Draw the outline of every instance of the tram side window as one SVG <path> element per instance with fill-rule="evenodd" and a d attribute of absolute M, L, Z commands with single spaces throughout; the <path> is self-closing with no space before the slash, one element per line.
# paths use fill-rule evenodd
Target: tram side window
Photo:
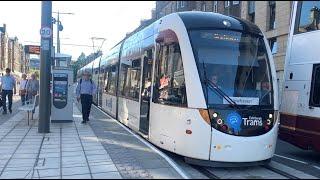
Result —
<path fill-rule="evenodd" d="M 313 71 L 311 92 L 310 103 L 309 101 L 310 106 L 316 107 L 320 107 L 320 64 L 316 64 L 318 65 L 314 65 Z"/>
<path fill-rule="evenodd" d="M 183 106 L 186 107 L 187 105 L 186 89 L 185 84 L 184 74 L 180 48 L 178 43 L 173 43 L 175 44 L 165 45 L 161 46 L 160 51 L 157 58 L 156 65 L 156 74 L 155 80 L 153 102 L 163 104 L 179 106 Z"/>
<path fill-rule="evenodd" d="M 126 63 L 122 63 L 121 67 L 120 84 L 120 94 L 125 97 L 127 97 L 131 99 L 137 100 L 139 99 L 140 89 L 140 84 L 141 62 L 141 58 L 130 61 L 126 61 Z"/>
<path fill-rule="evenodd" d="M 312 31 L 319 30 L 320 26 L 320 1 L 302 1 L 304 2 L 299 2 L 299 4 L 297 14 L 296 33 L 301 33 L 308 32 Z"/>
<path fill-rule="evenodd" d="M 107 90 L 108 80 L 109 72 L 108 68 L 105 68 L 104 71 L 104 88 L 105 92 L 109 92 Z"/>
<path fill-rule="evenodd" d="M 108 75 L 108 83 L 106 89 L 107 87 L 107 92 L 113 95 L 117 94 L 116 93 L 116 84 L 117 78 L 116 80 L 117 76 L 117 68 L 116 66 L 112 66 L 109 70 Z"/>

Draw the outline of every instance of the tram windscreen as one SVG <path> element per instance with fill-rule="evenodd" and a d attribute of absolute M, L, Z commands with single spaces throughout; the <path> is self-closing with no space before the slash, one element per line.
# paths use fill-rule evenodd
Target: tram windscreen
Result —
<path fill-rule="evenodd" d="M 245 105 L 249 106 L 262 105 L 273 106 L 273 90 L 271 76 L 271 72 L 266 47 L 262 36 L 254 35 L 237 31 L 219 30 L 190 30 L 190 35 L 192 46 L 197 63 L 208 105 L 209 106 L 225 105 L 231 103 L 213 88 L 208 85 L 207 80 L 214 84 L 226 95 L 234 102 L 238 105 Z"/>

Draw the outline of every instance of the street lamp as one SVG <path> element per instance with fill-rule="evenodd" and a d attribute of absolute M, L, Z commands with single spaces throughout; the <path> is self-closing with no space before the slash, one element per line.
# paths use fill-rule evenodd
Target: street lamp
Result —
<path fill-rule="evenodd" d="M 63 27 L 59 17 L 60 15 L 61 14 L 74 15 L 74 13 L 69 13 L 61 12 L 57 11 L 59 12 L 52 12 L 57 14 L 57 19 L 53 18 L 52 19 L 52 23 L 55 24 L 57 23 L 57 53 L 60 53 L 60 41 L 59 32 L 63 30 Z"/>

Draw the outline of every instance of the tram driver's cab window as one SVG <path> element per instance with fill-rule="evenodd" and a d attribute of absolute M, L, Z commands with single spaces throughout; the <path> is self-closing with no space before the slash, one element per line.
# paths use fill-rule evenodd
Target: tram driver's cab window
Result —
<path fill-rule="evenodd" d="M 298 33 L 310 32 L 311 31 L 319 30 L 320 26 L 320 1 L 302 1 L 304 2 L 299 2 L 298 5 L 296 21 L 296 25 L 295 32 Z"/>
<path fill-rule="evenodd" d="M 167 42 L 160 42 L 157 47 L 158 49 L 156 63 L 155 76 L 154 93 L 153 98 L 153 102 L 163 104 L 178 106 L 182 106 L 186 107 L 187 105 L 186 89 L 185 82 L 181 53 L 179 44 L 177 40 L 169 43 Z M 168 35 L 175 36 L 174 32 L 167 30 L 167 32 L 172 33 Z"/>

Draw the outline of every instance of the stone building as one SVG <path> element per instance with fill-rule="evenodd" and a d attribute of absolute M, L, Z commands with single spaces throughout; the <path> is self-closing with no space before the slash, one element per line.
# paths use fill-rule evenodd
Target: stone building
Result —
<path fill-rule="evenodd" d="M 199 11 L 214 12 L 223 14 L 227 15 L 236 16 L 248 20 L 257 24 L 264 33 L 269 41 L 269 44 L 275 61 L 278 80 L 281 89 L 283 79 L 284 63 L 289 29 L 291 9 L 292 7 L 292 1 L 157 1 L 156 4 L 155 14 L 156 20 L 166 15 L 174 12 L 187 11 Z"/>
<path fill-rule="evenodd" d="M 26 62 L 24 50 L 24 45 L 20 44 L 17 37 L 11 38 L 8 37 L 7 29 L 5 23 L 0 29 L 0 73 L 4 71 L 6 68 L 10 68 L 14 74 L 18 76 L 22 73 L 26 72 Z"/>
<path fill-rule="evenodd" d="M 4 71 L 4 70 L 7 66 L 8 50 L 8 35 L 6 29 L 6 24 L 4 24 L 3 27 L 0 27 L 0 72 Z"/>

